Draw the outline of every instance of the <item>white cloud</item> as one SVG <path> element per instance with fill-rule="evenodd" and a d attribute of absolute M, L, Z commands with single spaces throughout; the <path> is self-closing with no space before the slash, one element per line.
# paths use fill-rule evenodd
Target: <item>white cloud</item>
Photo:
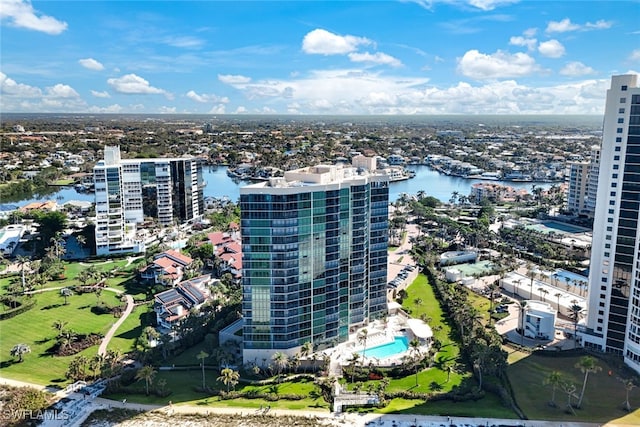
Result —
<path fill-rule="evenodd" d="M 80 98 L 79 94 L 71 87 L 67 85 L 63 84 L 57 84 L 53 86 L 46 88 L 46 95 L 53 98 Z"/>
<path fill-rule="evenodd" d="M 587 22 L 585 25 L 586 30 L 587 29 L 607 29 L 612 27 L 613 23 L 612 21 L 599 20 L 594 23 Z"/>
<path fill-rule="evenodd" d="M 304 36 L 302 44 L 302 49 L 305 53 L 312 54 L 334 55 L 335 54 L 345 54 L 356 51 L 359 46 L 366 45 L 371 45 L 373 42 L 366 38 L 348 35 L 343 36 L 332 33 L 322 29 L 315 29 Z"/>
<path fill-rule="evenodd" d="M 60 21 L 53 17 L 41 14 L 35 10 L 29 0 L 0 0 L 0 19 L 9 21 L 11 25 L 20 28 L 43 32 L 48 34 L 55 35 L 62 33 L 67 29 L 67 23 Z"/>
<path fill-rule="evenodd" d="M 523 34 L 525 37 L 529 38 L 533 38 L 537 33 L 537 31 L 538 29 L 534 27 L 535 28 L 530 28 L 524 31 Z"/>
<path fill-rule="evenodd" d="M 526 76 L 541 70 L 537 63 L 536 65 L 535 59 L 525 53 L 520 52 L 513 54 L 499 50 L 492 54 L 484 54 L 474 49 L 466 52 L 463 57 L 458 59 L 458 72 L 465 76 L 480 80 L 485 79 L 499 79 Z"/>
<path fill-rule="evenodd" d="M 119 113 L 123 111 L 123 107 L 118 104 L 112 104 L 112 105 L 105 107 L 91 106 L 88 110 L 89 112 L 94 113 Z"/>
<path fill-rule="evenodd" d="M 252 79 L 249 77 L 244 76 L 240 75 L 223 75 L 219 74 L 217 79 L 223 83 L 224 83 L 232 85 L 237 84 L 249 83 Z"/>
<path fill-rule="evenodd" d="M 215 106 L 207 113 L 210 114 L 225 114 L 226 112 L 226 106 L 222 104 L 220 104 Z"/>
<path fill-rule="evenodd" d="M 510 38 L 509 43 L 511 45 L 519 46 L 523 46 L 527 47 L 530 51 L 534 49 L 537 43 L 537 39 L 520 36 L 514 36 Z"/>
<path fill-rule="evenodd" d="M 484 11 L 489 11 L 501 6 L 516 3 L 520 0 L 401 0 L 399 1 L 414 3 L 428 10 L 432 10 L 434 5 L 437 3 L 441 3 L 457 5 L 466 7 L 468 5 L 475 7 Z"/>
<path fill-rule="evenodd" d="M 565 53 L 565 49 L 563 45 L 558 41 L 553 39 L 543 42 L 541 42 L 538 47 L 538 51 L 545 57 L 556 58 L 562 57 Z"/>
<path fill-rule="evenodd" d="M 94 97 L 101 98 L 109 98 L 111 97 L 109 93 L 106 91 L 99 92 L 94 90 L 91 90 L 90 92 Z"/>
<path fill-rule="evenodd" d="M 469 0 L 469 4 L 475 7 L 484 11 L 489 11 L 501 6 L 502 6 L 518 2 L 520 0 Z"/>
<path fill-rule="evenodd" d="M 188 36 L 177 36 L 175 37 L 168 37 L 163 40 L 165 44 L 175 47 L 182 48 L 189 48 L 193 49 L 195 48 L 199 48 L 203 46 L 205 42 L 204 40 L 196 37 Z"/>
<path fill-rule="evenodd" d="M 195 91 L 191 90 L 186 94 L 187 98 L 188 98 L 200 103 L 228 103 L 230 100 L 226 97 L 220 97 L 216 95 L 212 94 L 197 94 Z"/>
<path fill-rule="evenodd" d="M 628 58 L 631 61 L 640 61 L 640 49 L 636 49 L 632 51 Z"/>
<path fill-rule="evenodd" d="M 573 61 L 566 64 L 559 72 L 562 75 L 574 77 L 589 75 L 597 72 L 592 68 L 583 64 L 583 63 L 577 61 Z"/>
<path fill-rule="evenodd" d="M 246 108 L 244 106 L 240 106 L 235 110 L 234 114 L 243 114 L 248 112 Z"/>
<path fill-rule="evenodd" d="M 389 65 L 393 67 L 398 67 L 402 66 L 402 62 L 396 58 L 386 54 L 379 52 L 372 54 L 368 52 L 360 53 L 355 53 L 355 52 L 348 55 L 349 59 L 353 62 L 363 62 L 367 63 Z"/>
<path fill-rule="evenodd" d="M 611 21 L 599 20 L 594 23 L 587 22 L 583 25 L 571 22 L 570 18 L 565 18 L 560 21 L 551 21 L 549 22 L 545 31 L 547 33 L 560 33 L 574 31 L 582 31 L 595 30 L 606 29 L 610 28 L 614 24 Z"/>
<path fill-rule="evenodd" d="M 176 107 L 161 106 L 158 110 L 158 113 L 165 114 L 175 114 L 177 110 Z"/>
<path fill-rule="evenodd" d="M 91 70 L 100 71 L 104 69 L 104 66 L 98 61 L 92 58 L 88 58 L 84 59 L 81 59 L 78 61 L 80 65 L 84 66 L 83 67 Z"/>
<path fill-rule="evenodd" d="M 147 80 L 135 74 L 128 74 L 118 78 L 111 78 L 106 81 L 116 92 L 124 94 L 168 94 L 165 90 L 151 86 Z"/>
<path fill-rule="evenodd" d="M 20 83 L 19 83 L 0 72 L 0 92 L 2 96 L 3 111 L 12 112 L 77 112 L 86 111 L 87 105 L 81 98 L 77 91 L 70 86 L 65 84 L 59 83 L 44 89 Z"/>
<path fill-rule="evenodd" d="M 14 80 L 10 78 L 4 73 L 0 72 L 0 93 L 5 96 L 10 96 L 22 98 L 31 98 L 38 97 L 42 96 L 42 92 L 39 88 L 20 83 L 18 83 Z"/>

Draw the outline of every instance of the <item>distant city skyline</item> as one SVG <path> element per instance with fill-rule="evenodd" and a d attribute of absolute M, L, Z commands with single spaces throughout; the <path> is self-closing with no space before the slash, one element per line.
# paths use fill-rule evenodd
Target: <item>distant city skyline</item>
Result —
<path fill-rule="evenodd" d="M 636 1 L 539 2 L 510 0 L 298 1 L 205 1 L 185 2 L 163 1 L 48 1 L 0 0 L 1 35 L 1 112 L 98 113 L 295 114 L 603 114 L 605 94 L 612 75 L 640 72 L 640 4 Z"/>

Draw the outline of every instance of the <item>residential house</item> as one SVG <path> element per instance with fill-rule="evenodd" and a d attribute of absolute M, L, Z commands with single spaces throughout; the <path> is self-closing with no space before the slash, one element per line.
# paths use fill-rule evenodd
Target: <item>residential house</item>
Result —
<path fill-rule="evenodd" d="M 171 330 L 189 315 L 190 311 L 203 305 L 211 295 L 208 287 L 212 280 L 210 275 L 204 275 L 180 283 L 174 288 L 159 293 L 155 295 L 154 308 L 157 318 L 157 325 L 161 328 L 167 330 Z"/>
<path fill-rule="evenodd" d="M 139 272 L 141 279 L 150 281 L 156 284 L 163 284 L 169 286 L 175 286 L 182 281 L 186 269 L 190 266 L 193 261 L 191 258 L 173 249 L 161 253 L 155 256 L 153 263 L 152 263 Z"/>

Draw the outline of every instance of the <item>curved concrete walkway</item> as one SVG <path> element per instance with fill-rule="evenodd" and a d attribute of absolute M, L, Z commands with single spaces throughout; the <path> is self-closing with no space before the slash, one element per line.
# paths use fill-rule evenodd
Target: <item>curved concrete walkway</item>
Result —
<path fill-rule="evenodd" d="M 99 347 L 98 352 L 99 355 L 105 355 L 107 350 L 108 345 L 110 341 L 116 332 L 119 327 L 127 318 L 131 313 L 134 307 L 134 301 L 132 295 L 125 294 L 127 305 L 122 315 L 113 325 L 107 333 L 103 339 Z M 116 291 L 119 295 L 123 292 L 113 288 L 104 288 L 111 291 Z"/>
<path fill-rule="evenodd" d="M 112 326 L 103 339 L 99 347 L 98 352 L 99 355 L 105 355 L 109 343 L 119 327 L 132 312 L 135 304 L 132 295 L 125 294 L 127 305 L 122 315 Z M 35 294 L 49 291 L 53 291 L 62 289 L 65 287 L 53 287 L 51 288 L 47 288 L 25 292 L 25 294 Z M 113 292 L 119 295 L 123 294 L 123 291 L 115 288 L 106 287 L 102 290 Z"/>

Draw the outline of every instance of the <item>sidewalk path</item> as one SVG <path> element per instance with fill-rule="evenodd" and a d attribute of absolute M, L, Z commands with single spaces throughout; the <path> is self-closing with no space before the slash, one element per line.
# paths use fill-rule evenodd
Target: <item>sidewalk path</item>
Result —
<path fill-rule="evenodd" d="M 119 327 L 127 318 L 131 313 L 134 307 L 134 301 L 132 295 L 125 294 L 127 305 L 122 315 L 113 325 L 107 333 L 103 339 L 99 347 L 98 352 L 99 355 L 105 355 L 107 350 L 108 345 L 110 341 L 116 332 Z M 119 294 L 123 292 L 113 288 L 104 288 L 107 290 L 113 291 Z"/>

